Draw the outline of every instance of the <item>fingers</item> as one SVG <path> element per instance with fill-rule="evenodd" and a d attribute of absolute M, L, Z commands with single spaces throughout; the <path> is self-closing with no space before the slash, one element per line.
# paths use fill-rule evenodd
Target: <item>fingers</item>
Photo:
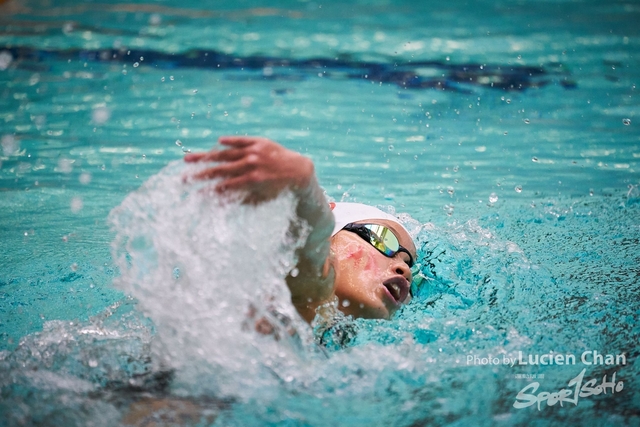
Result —
<path fill-rule="evenodd" d="M 209 153 L 204 152 L 202 153 L 190 153 L 185 155 L 184 157 L 184 161 L 187 162 L 197 162 L 202 160 L 204 156 L 205 156 Z"/>
<path fill-rule="evenodd" d="M 208 152 L 186 154 L 184 157 L 184 161 L 190 163 L 204 161 L 218 161 L 222 162 L 227 161 L 236 161 L 243 157 L 245 153 L 243 149 L 257 143 L 270 140 L 262 137 L 248 136 L 223 136 L 219 138 L 219 143 L 222 145 L 231 147 L 225 150 L 212 150 Z"/>
<path fill-rule="evenodd" d="M 189 154 L 184 157 L 185 162 L 228 162 L 235 161 L 239 160 L 245 156 L 244 150 L 240 148 L 231 148 L 223 150 L 212 150 L 208 152 L 203 153 L 199 153 Z"/>
<path fill-rule="evenodd" d="M 209 168 L 194 175 L 194 178 L 198 180 L 209 179 L 220 177 L 236 177 L 244 174 L 251 169 L 252 165 L 248 162 L 244 160 L 239 160 L 219 165 L 213 168 Z"/>
<path fill-rule="evenodd" d="M 265 141 L 266 139 L 262 137 L 248 136 L 223 136 L 219 138 L 219 143 L 222 145 L 231 146 L 240 148 L 245 147 L 252 145 L 261 141 Z"/>

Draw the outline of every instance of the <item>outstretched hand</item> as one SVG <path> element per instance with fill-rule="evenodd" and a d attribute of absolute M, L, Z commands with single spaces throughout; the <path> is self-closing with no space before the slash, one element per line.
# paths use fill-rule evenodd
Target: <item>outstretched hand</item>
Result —
<path fill-rule="evenodd" d="M 295 275 L 289 274 L 286 279 L 294 306 L 307 322 L 312 322 L 317 307 L 331 300 L 334 294 L 333 268 L 329 263 L 330 236 L 334 226 L 334 219 L 323 192 L 315 177 L 314 166 L 311 160 L 266 138 L 246 136 L 227 136 L 219 138 L 219 144 L 227 148 L 201 153 L 187 154 L 183 160 L 190 163 L 201 162 L 217 162 L 192 177 L 199 180 L 219 179 L 214 188 L 219 193 L 238 191 L 245 192 L 244 203 L 255 204 L 275 198 L 285 189 L 291 189 L 297 197 L 296 215 L 305 221 L 311 228 L 304 245 L 296 250 L 298 260 Z M 292 233 L 299 233 L 299 222 L 292 222 Z"/>
<path fill-rule="evenodd" d="M 202 180 L 220 178 L 220 182 L 216 185 L 215 190 L 220 193 L 235 191 L 246 191 L 245 203 L 257 203 L 275 198 L 281 192 L 287 188 L 297 191 L 308 187 L 314 175 L 314 167 L 312 161 L 298 153 L 287 149 L 275 142 L 262 137 L 244 136 L 224 136 L 219 138 L 219 143 L 229 148 L 223 149 L 213 149 L 208 152 L 188 154 L 183 158 L 187 162 L 220 162 L 194 175 L 194 179 Z"/>

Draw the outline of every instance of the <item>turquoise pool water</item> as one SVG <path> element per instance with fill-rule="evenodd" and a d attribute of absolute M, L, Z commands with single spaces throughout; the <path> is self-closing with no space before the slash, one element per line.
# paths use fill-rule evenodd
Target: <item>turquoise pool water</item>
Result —
<path fill-rule="evenodd" d="M 136 404 L 148 397 L 166 403 L 155 411 L 156 419 L 184 416 L 183 423 L 221 425 L 639 425 L 640 398 L 638 390 L 640 188 L 639 7 L 635 2 L 560 1 L 428 2 L 239 2 L 229 5 L 211 1 L 101 3 L 27 0 L 0 3 L 0 190 L 0 355 L 1 423 L 5 425 L 112 425 L 151 422 L 137 412 Z M 390 322 L 358 321 L 356 341 L 346 350 L 321 351 L 310 343 L 311 330 L 294 321 L 299 337 L 275 341 L 244 330 L 248 303 L 266 311 L 267 299 L 284 313 L 291 313 L 281 275 L 291 257 L 282 241 L 289 198 L 254 209 L 219 204 L 181 183 L 183 152 L 209 149 L 219 134 L 263 134 L 311 157 L 329 199 L 369 203 L 402 213 L 418 244 L 423 283 L 416 299 Z M 516 395 L 569 390 L 584 368 L 582 384 L 605 385 L 606 394 L 579 397 L 578 401 L 515 407 Z M 505 358 L 528 361 L 552 353 L 565 365 L 504 364 Z M 538 391 L 522 390 L 537 381 Z"/>

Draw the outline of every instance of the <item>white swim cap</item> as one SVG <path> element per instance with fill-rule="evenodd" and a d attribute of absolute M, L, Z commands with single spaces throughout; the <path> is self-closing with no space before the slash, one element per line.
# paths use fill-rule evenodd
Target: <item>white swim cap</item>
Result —
<path fill-rule="evenodd" d="M 330 207 L 333 213 L 335 220 L 335 225 L 332 236 L 344 228 L 347 224 L 360 221 L 382 219 L 394 222 L 404 229 L 409 234 L 405 227 L 402 225 L 396 217 L 385 212 L 375 207 L 359 203 L 331 202 Z"/>

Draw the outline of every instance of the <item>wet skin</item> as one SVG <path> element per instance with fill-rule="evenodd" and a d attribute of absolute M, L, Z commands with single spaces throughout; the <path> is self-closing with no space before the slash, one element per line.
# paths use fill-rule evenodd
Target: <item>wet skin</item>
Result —
<path fill-rule="evenodd" d="M 409 258 L 407 254 L 401 252 L 397 253 L 390 259 L 356 234 L 342 229 L 331 240 L 332 263 L 335 271 L 335 293 L 339 300 L 339 309 L 344 313 L 355 317 L 388 319 L 399 309 L 402 303 L 408 300 L 402 297 L 407 294 L 412 278 L 411 270 L 408 264 Z M 401 245 L 409 250 L 415 260 L 416 254 L 416 248 L 407 232 L 398 225 L 393 222 L 385 220 L 366 220 L 358 223 L 374 223 L 384 225 L 390 228 L 399 239 Z M 394 291 L 389 283 L 395 283 L 401 292 Z"/>

